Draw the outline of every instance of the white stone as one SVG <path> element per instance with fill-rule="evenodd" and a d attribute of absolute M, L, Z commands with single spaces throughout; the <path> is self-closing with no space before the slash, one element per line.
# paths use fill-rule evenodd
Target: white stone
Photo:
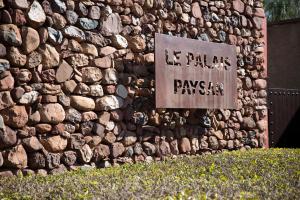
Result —
<path fill-rule="evenodd" d="M 35 102 L 38 98 L 39 94 L 37 91 L 32 91 L 24 94 L 22 94 L 24 95 L 20 98 L 19 103 L 24 104 L 31 104 Z"/>
<path fill-rule="evenodd" d="M 42 7 L 38 1 L 35 1 L 31 4 L 30 9 L 28 13 L 28 17 L 31 23 L 32 21 L 33 25 L 38 26 L 42 25 L 46 20 L 46 15 Z"/>

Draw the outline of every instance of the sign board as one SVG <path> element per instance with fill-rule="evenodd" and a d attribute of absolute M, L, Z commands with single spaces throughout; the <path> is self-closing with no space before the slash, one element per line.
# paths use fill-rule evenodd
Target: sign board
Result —
<path fill-rule="evenodd" d="M 232 109 L 236 108 L 237 94 L 237 71 L 236 63 L 237 63 L 235 46 L 221 43 L 215 43 L 171 36 L 160 34 L 155 34 L 155 60 L 156 108 L 221 108 Z"/>

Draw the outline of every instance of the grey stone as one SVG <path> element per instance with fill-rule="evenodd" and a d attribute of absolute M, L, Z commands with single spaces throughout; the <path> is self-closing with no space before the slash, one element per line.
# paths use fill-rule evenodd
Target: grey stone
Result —
<path fill-rule="evenodd" d="M 114 34 L 119 34 L 122 30 L 123 27 L 122 26 L 121 18 L 120 18 L 119 14 L 115 13 L 113 13 L 107 16 L 102 18 L 102 22 L 101 33 L 105 36 L 110 36 Z"/>
<path fill-rule="evenodd" d="M 96 29 L 98 25 L 98 21 L 97 20 L 93 20 L 88 18 L 79 18 L 79 23 L 81 27 L 82 28 L 86 30 L 89 30 Z"/>
<path fill-rule="evenodd" d="M 84 32 L 80 29 L 74 26 L 66 26 L 64 29 L 64 34 L 68 37 L 76 39 L 80 41 L 85 40 L 85 36 Z"/>
<path fill-rule="evenodd" d="M 55 29 L 50 27 L 47 28 L 49 37 L 48 37 L 50 42 L 54 45 L 56 45 L 61 44 L 63 40 L 63 36 L 61 32 L 61 31 Z"/>

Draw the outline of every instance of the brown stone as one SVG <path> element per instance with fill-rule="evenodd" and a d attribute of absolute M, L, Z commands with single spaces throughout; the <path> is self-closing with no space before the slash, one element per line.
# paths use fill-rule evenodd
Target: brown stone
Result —
<path fill-rule="evenodd" d="M 99 53 L 100 56 L 106 56 L 112 54 L 117 51 L 117 49 L 113 47 L 109 46 L 104 46 L 106 47 L 100 48 Z"/>
<path fill-rule="evenodd" d="M 4 92 L 0 92 L 0 111 L 4 109 L 13 105 L 14 103 L 11 97 L 10 92 L 6 91 Z"/>
<path fill-rule="evenodd" d="M 52 17 L 53 21 L 53 24 L 55 28 L 60 29 L 64 28 L 66 26 L 67 22 L 66 20 L 61 14 L 57 13 L 53 13 Z"/>
<path fill-rule="evenodd" d="M 6 126 L 4 130 L 1 130 L 0 128 L 0 149 L 4 149 L 12 146 L 16 144 L 17 140 L 17 137 L 16 132 L 7 126 Z"/>
<path fill-rule="evenodd" d="M 15 9 L 12 15 L 13 21 L 14 24 L 18 26 L 22 26 L 26 24 L 27 22 L 26 17 L 23 11 L 19 9 Z"/>
<path fill-rule="evenodd" d="M 131 9 L 134 15 L 137 15 L 135 16 L 140 17 L 144 14 L 143 9 L 138 3 L 134 3 Z"/>
<path fill-rule="evenodd" d="M 55 95 L 42 95 L 42 97 L 41 102 L 44 103 L 57 103 L 58 97 Z"/>
<path fill-rule="evenodd" d="M 125 146 L 129 146 L 132 145 L 137 141 L 137 137 L 135 132 L 127 131 L 126 132 L 122 142 Z"/>
<path fill-rule="evenodd" d="M 22 145 L 17 145 L 17 146 L 13 148 L 7 152 L 7 158 L 5 160 L 5 166 L 22 169 L 27 167 L 27 155 L 25 150 Z"/>
<path fill-rule="evenodd" d="M 81 72 L 82 74 L 82 82 L 89 83 L 93 83 L 101 80 L 102 78 L 102 73 L 100 69 L 95 67 L 84 67 Z"/>
<path fill-rule="evenodd" d="M 64 82 L 63 87 L 64 91 L 67 93 L 73 93 L 77 85 L 75 81 L 73 80 L 68 81 Z"/>
<path fill-rule="evenodd" d="M 169 143 L 165 141 L 162 141 L 159 146 L 159 148 L 161 155 L 166 156 L 171 154 L 171 151 Z"/>
<path fill-rule="evenodd" d="M 134 52 L 141 52 L 146 48 L 146 44 L 144 39 L 140 36 L 135 36 L 127 38 L 129 46 L 130 49 Z"/>
<path fill-rule="evenodd" d="M 94 59 L 94 61 L 93 61 L 95 66 L 103 69 L 110 68 L 112 65 L 112 61 L 110 57 L 108 56 L 105 57 Z"/>
<path fill-rule="evenodd" d="M 111 154 L 113 158 L 116 158 L 120 156 L 124 153 L 125 149 L 124 145 L 122 143 L 118 142 L 114 143 L 113 142 L 111 149 Z"/>
<path fill-rule="evenodd" d="M 243 13 L 245 8 L 245 5 L 242 0 L 233 0 L 232 5 L 233 5 L 233 9 L 239 12 L 239 13 Z"/>
<path fill-rule="evenodd" d="M 192 13 L 193 17 L 200 19 L 202 19 L 202 13 L 198 2 L 194 2 L 193 4 L 192 2 Z"/>
<path fill-rule="evenodd" d="M 42 145 L 37 138 L 33 136 L 34 137 L 31 137 L 23 139 L 22 143 L 23 143 L 25 149 L 29 152 L 37 151 L 42 149 L 43 147 Z"/>
<path fill-rule="evenodd" d="M 30 27 L 22 27 L 21 31 L 22 35 L 23 42 L 22 45 L 23 49 L 25 52 L 27 54 L 33 51 L 38 48 L 38 47 L 40 43 L 39 33 L 34 29 Z"/>
<path fill-rule="evenodd" d="M 191 148 L 191 144 L 188 138 L 185 137 L 180 140 L 179 149 L 181 153 L 186 153 L 191 151 L 192 150 Z"/>
<path fill-rule="evenodd" d="M 19 50 L 19 49 L 15 47 L 11 47 L 9 51 L 9 53 L 8 57 L 10 61 L 11 66 L 12 65 L 15 65 L 21 67 L 19 66 L 24 66 L 26 63 L 27 59 L 26 55 L 22 54 Z"/>
<path fill-rule="evenodd" d="M 43 124 L 37 124 L 35 127 L 37 132 L 42 134 L 50 132 L 52 130 L 52 126 L 49 124 L 41 123 Z"/>
<path fill-rule="evenodd" d="M 102 24 L 101 33 L 105 36 L 110 36 L 114 34 L 119 34 L 121 31 L 123 27 L 122 26 L 121 19 L 119 15 L 120 14 L 114 13 L 111 14 L 102 18 Z"/>
<path fill-rule="evenodd" d="M 59 66 L 56 72 L 56 81 L 60 83 L 64 82 L 70 79 L 73 73 L 73 69 L 67 62 L 63 60 L 61 64 Z"/>
<path fill-rule="evenodd" d="M 19 30 L 17 26 L 12 24 L 1 24 L 0 27 L 0 40 L 8 44 L 9 45 L 16 46 L 20 46 L 22 43 L 22 38 Z"/>
<path fill-rule="evenodd" d="M 95 109 L 95 103 L 93 99 L 87 97 L 79 96 L 72 96 L 70 97 L 71 101 L 71 106 L 75 108 L 76 109 L 83 111 L 90 111 Z"/>
<path fill-rule="evenodd" d="M 108 144 L 111 144 L 115 142 L 116 140 L 116 136 L 111 132 L 107 132 L 109 133 L 106 133 L 104 138 L 103 139 L 104 142 Z"/>
<path fill-rule="evenodd" d="M 64 164 L 68 166 L 71 166 L 75 164 L 77 159 L 77 153 L 74 151 L 65 151 L 63 154 L 61 159 Z"/>
<path fill-rule="evenodd" d="M 42 57 L 41 54 L 36 51 L 31 52 L 28 56 L 27 54 L 27 61 L 26 66 L 29 68 L 34 68 L 38 66 L 41 62 L 42 61 Z"/>
<path fill-rule="evenodd" d="M 265 89 L 267 87 L 267 83 L 266 80 L 262 79 L 256 79 L 254 82 L 254 88 L 258 90 Z"/>
<path fill-rule="evenodd" d="M 49 104 L 44 104 L 39 110 L 41 117 L 41 122 L 49 123 L 53 124 L 57 124 L 61 122 L 65 119 L 65 112 L 63 108 L 60 104 L 56 103 L 53 103 Z"/>
<path fill-rule="evenodd" d="M 46 69 L 52 68 L 58 66 L 60 62 L 60 56 L 59 54 L 54 47 L 48 44 L 44 44 L 40 49 L 40 52 L 42 56 L 42 60 L 43 68 Z"/>
<path fill-rule="evenodd" d="M 46 149 L 50 152 L 52 152 L 54 153 L 63 151 L 67 146 L 67 139 L 60 137 L 62 136 L 57 135 L 56 136 L 52 136 L 45 139 L 42 139 L 41 142 Z"/>
<path fill-rule="evenodd" d="M 106 158 L 110 155 L 110 150 L 109 146 L 101 144 L 100 145 L 95 147 L 94 152 L 93 160 L 96 162 L 99 162 Z"/>
<path fill-rule="evenodd" d="M 7 71 L 1 74 L 0 85 L 0 91 L 10 90 L 14 88 L 14 79 L 9 71 Z"/>
<path fill-rule="evenodd" d="M 28 120 L 28 115 L 24 106 L 16 106 L 18 105 L 11 107 L 1 111 L 1 114 L 4 120 L 5 124 L 6 124 L 12 127 L 17 128 L 21 128 L 25 126 Z"/>

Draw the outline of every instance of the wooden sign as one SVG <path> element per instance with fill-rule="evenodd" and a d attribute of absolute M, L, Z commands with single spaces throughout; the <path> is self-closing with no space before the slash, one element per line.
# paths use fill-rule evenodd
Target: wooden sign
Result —
<path fill-rule="evenodd" d="M 236 63 L 237 63 L 235 46 L 221 43 L 215 43 L 171 36 L 160 34 L 155 34 L 155 60 L 156 92 L 156 108 L 223 108 L 232 109 L 236 108 L 237 94 L 237 71 Z"/>

